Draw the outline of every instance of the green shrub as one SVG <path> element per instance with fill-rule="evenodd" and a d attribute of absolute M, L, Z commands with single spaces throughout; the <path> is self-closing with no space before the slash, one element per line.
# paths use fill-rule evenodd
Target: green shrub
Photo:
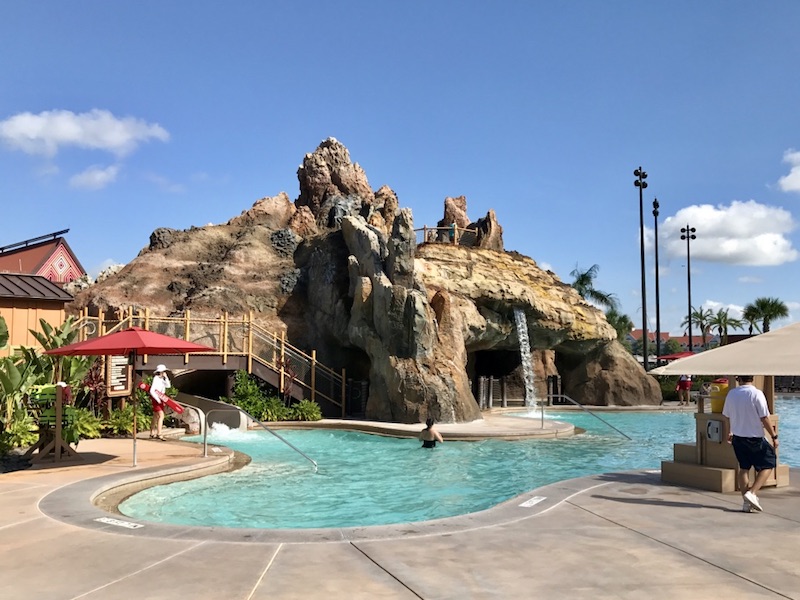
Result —
<path fill-rule="evenodd" d="M 124 409 L 114 409 L 108 419 L 104 420 L 102 424 L 104 432 L 114 435 L 128 435 L 133 433 L 133 408 L 132 404 L 128 404 Z M 149 416 L 137 410 L 137 431 L 143 431 L 149 428 L 150 420 Z"/>
<path fill-rule="evenodd" d="M 321 408 L 317 403 L 306 399 L 304 399 L 293 405 L 290 409 L 291 415 L 289 419 L 299 421 L 317 421 L 322 419 Z"/>
<path fill-rule="evenodd" d="M 231 402 L 254 417 L 259 420 L 267 420 L 267 400 L 256 379 L 243 370 L 238 370 L 235 375 L 235 380 L 232 398 L 224 400 Z"/>
<path fill-rule="evenodd" d="M 36 423 L 32 417 L 25 409 L 20 408 L 14 411 L 12 419 L 6 426 L 4 430 L 0 435 L 0 454 L 4 454 L 14 448 L 28 446 L 36 442 L 38 438 Z"/>
<path fill-rule="evenodd" d="M 676 388 L 678 377 L 676 376 L 663 376 L 658 378 L 658 382 L 660 386 L 662 394 L 662 402 L 677 401 L 678 399 Z"/>
<path fill-rule="evenodd" d="M 281 399 L 277 397 L 270 397 L 265 399 L 265 404 L 263 420 L 275 422 L 277 421 L 290 420 L 292 414 L 290 409 L 286 407 Z"/>
<path fill-rule="evenodd" d="M 97 438 L 101 437 L 102 421 L 89 410 L 81 408 L 66 407 L 66 414 L 70 424 L 64 428 L 63 433 L 64 438 L 67 443 L 73 443 L 77 445 L 80 439 L 84 439 Z"/>

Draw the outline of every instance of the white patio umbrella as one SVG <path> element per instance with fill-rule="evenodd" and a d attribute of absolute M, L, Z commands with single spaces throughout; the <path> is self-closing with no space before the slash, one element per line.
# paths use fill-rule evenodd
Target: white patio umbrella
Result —
<path fill-rule="evenodd" d="M 666 365 L 650 370 L 649 373 L 657 375 L 739 375 L 744 374 L 769 376 L 790 375 L 800 375 L 800 322 L 734 343 L 696 354 L 692 356 L 676 360 Z"/>

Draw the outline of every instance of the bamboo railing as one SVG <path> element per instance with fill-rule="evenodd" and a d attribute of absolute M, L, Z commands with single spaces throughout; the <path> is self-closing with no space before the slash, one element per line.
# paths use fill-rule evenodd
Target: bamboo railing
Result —
<path fill-rule="evenodd" d="M 299 386 L 304 392 L 303 396 L 313 401 L 325 400 L 340 408 L 344 418 L 346 409 L 347 386 L 346 370 L 336 371 L 317 361 L 315 350 L 308 354 L 287 342 L 284 333 L 269 332 L 254 322 L 252 312 L 239 318 L 232 318 L 226 313 L 216 318 L 194 317 L 189 309 L 179 317 L 165 317 L 152 315 L 148 309 L 135 311 L 131 308 L 121 312 L 101 313 L 97 316 L 91 316 L 85 308 L 75 326 L 81 328 L 79 338 L 83 340 L 108 334 L 132 326 L 139 326 L 148 330 L 215 348 L 214 352 L 186 354 L 183 359 L 188 366 L 191 356 L 220 356 L 222 369 L 232 357 L 245 357 L 248 372 L 252 374 L 256 363 L 260 364 L 276 373 L 279 379 L 279 392 L 283 396 L 291 391 L 292 386 Z M 146 365 L 149 358 L 145 355 L 143 360 Z"/>
<path fill-rule="evenodd" d="M 447 243 L 456 245 L 475 246 L 477 242 L 478 229 L 459 227 L 455 224 L 449 226 L 439 227 L 429 227 L 425 226 L 414 230 L 417 235 L 417 244 L 426 243 Z M 419 233 L 422 234 L 420 239 Z"/>

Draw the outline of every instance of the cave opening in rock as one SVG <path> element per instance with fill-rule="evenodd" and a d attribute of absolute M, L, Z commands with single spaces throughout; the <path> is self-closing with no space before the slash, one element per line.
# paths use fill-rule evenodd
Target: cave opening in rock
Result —
<path fill-rule="evenodd" d="M 516 405 L 524 405 L 525 395 L 525 384 L 519 352 L 514 350 L 483 350 L 470 353 L 468 360 L 468 374 L 471 382 L 473 394 L 481 406 L 481 380 L 483 377 L 486 385 L 493 379 L 492 397 L 494 406 L 499 406 L 501 401 L 504 387 L 507 404 Z"/>

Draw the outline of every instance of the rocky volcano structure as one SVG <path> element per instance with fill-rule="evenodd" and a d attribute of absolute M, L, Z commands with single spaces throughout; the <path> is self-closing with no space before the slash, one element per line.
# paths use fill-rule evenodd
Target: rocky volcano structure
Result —
<path fill-rule="evenodd" d="M 658 404 L 662 398 L 658 385 L 616 340 L 616 334 L 603 315 L 549 271 L 541 270 L 532 259 L 503 249 L 502 230 L 493 211 L 474 222 L 468 218 L 465 198 L 447 198 L 440 228 L 415 233 L 410 209 L 400 208 L 396 194 L 386 185 L 373 192 L 364 172 L 340 142 L 330 137 L 304 159 L 298 171 L 300 194 L 293 203 L 285 192 L 263 199 L 227 223 L 179 231 L 162 227 L 151 234 L 150 244 L 122 271 L 78 294 L 72 308 L 149 308 L 154 314 L 175 315 L 191 308 L 193 315 L 243 314 L 254 310 L 260 325 L 285 334 L 291 343 L 308 351 L 316 348 L 318 360 L 333 368 L 346 368 L 349 377 L 370 381 L 365 415 L 372 419 L 413 423 L 431 416 L 442 422 L 470 421 L 481 417 L 475 395 L 479 377 L 508 375 L 521 367 L 514 311 L 522 308 L 527 320 L 538 397 L 545 395 L 544 377 L 560 374 L 564 393 L 585 404 L 606 405 Z"/>

